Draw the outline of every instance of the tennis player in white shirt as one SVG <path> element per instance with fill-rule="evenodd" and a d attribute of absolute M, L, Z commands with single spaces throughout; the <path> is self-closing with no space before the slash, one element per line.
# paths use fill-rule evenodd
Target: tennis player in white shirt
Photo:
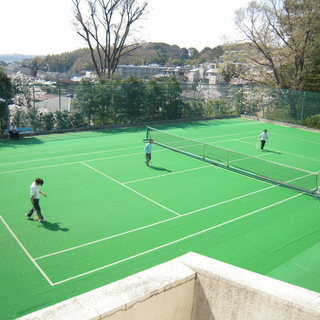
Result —
<path fill-rule="evenodd" d="M 259 137 L 261 148 L 262 153 L 264 151 L 264 147 L 266 143 L 267 139 L 268 141 L 268 136 L 267 129 L 264 129 L 261 133 Z"/>
<path fill-rule="evenodd" d="M 146 158 L 145 162 L 148 167 L 150 166 L 149 162 L 151 161 L 151 157 L 152 147 L 153 139 L 148 139 L 148 143 L 146 144 L 144 149 L 145 153 L 145 160 Z"/>
<path fill-rule="evenodd" d="M 31 199 L 32 207 L 28 213 L 25 215 L 29 218 L 27 219 L 32 219 L 32 216 L 34 212 L 36 212 L 38 216 L 38 221 L 43 222 L 45 221 L 44 218 L 41 213 L 41 210 L 39 202 L 40 200 L 40 194 L 46 197 L 47 195 L 40 190 L 40 188 L 43 184 L 44 183 L 43 179 L 39 178 L 38 178 L 31 184 L 30 189 L 30 195 Z"/>

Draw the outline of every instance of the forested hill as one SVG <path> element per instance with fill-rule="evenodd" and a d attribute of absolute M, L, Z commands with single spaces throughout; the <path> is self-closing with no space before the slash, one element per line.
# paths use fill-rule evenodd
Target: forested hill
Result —
<path fill-rule="evenodd" d="M 29 59 L 33 57 L 32 55 L 14 54 L 0 54 L 0 61 L 2 61 L 6 63 L 18 62 L 23 60 L 25 59 Z"/>
<path fill-rule="evenodd" d="M 188 64 L 193 65 L 207 61 L 210 62 L 215 62 L 224 52 L 224 47 L 220 46 L 213 48 L 205 48 L 199 52 L 196 48 L 181 48 L 176 45 L 170 45 L 163 43 L 145 43 L 143 46 L 130 53 L 130 55 L 125 56 L 120 60 L 120 64 L 144 65 L 157 64 L 165 66 L 169 66 L 184 65 Z M 89 49 L 80 49 L 70 52 L 66 52 L 61 54 L 38 57 L 34 57 L 31 59 L 26 59 L 22 62 L 24 66 L 31 66 L 35 67 L 39 70 L 54 72 L 62 72 L 79 73 L 84 70 L 94 70 Z"/>

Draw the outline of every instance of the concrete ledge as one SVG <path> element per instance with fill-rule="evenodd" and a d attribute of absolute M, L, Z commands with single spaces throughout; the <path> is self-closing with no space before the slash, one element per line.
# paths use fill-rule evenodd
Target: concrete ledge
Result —
<path fill-rule="evenodd" d="M 85 320 L 106 319 L 118 320 L 122 319 L 139 320 L 158 320 L 162 319 L 187 320 L 191 320 L 192 308 L 196 274 L 189 268 L 183 264 L 177 261 L 170 261 L 137 274 L 86 293 L 41 310 L 20 318 L 20 320 L 76 320 Z"/>
<path fill-rule="evenodd" d="M 320 294 L 218 261 L 195 253 L 192 252 L 163 264 L 78 296 L 20 318 L 20 320 L 62 320 L 94 320 L 98 319 L 121 320 L 279 320 L 320 320 Z"/>
<path fill-rule="evenodd" d="M 197 282 L 195 292 L 193 315 L 193 319 L 236 320 L 234 319 L 270 320 L 274 319 L 279 320 L 320 320 L 320 294 L 274 279 L 240 268 L 194 253 L 189 253 L 177 259 L 197 273 Z"/>

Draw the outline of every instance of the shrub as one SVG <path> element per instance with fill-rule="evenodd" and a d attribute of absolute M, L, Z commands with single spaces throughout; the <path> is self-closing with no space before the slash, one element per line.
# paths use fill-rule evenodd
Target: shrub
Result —
<path fill-rule="evenodd" d="M 316 114 L 314 115 L 309 117 L 304 120 L 303 123 L 305 125 L 312 128 L 320 129 L 320 114 Z"/>

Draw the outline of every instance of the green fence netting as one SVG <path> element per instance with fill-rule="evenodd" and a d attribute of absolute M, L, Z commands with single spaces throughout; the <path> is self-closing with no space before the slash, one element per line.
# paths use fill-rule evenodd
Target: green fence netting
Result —
<path fill-rule="evenodd" d="M 320 93 L 252 86 L 211 85 L 207 84 L 192 85 L 176 83 L 161 83 L 153 81 L 145 82 L 139 80 L 133 83 L 102 83 L 96 84 L 90 83 L 68 84 L 34 85 L 13 85 L 13 102 L 9 107 L 10 121 L 14 122 L 20 127 L 33 127 L 36 132 L 47 132 L 65 129 L 130 125 L 160 121 L 205 119 L 245 115 L 258 117 L 271 120 L 282 121 L 314 127 L 320 126 Z"/>

